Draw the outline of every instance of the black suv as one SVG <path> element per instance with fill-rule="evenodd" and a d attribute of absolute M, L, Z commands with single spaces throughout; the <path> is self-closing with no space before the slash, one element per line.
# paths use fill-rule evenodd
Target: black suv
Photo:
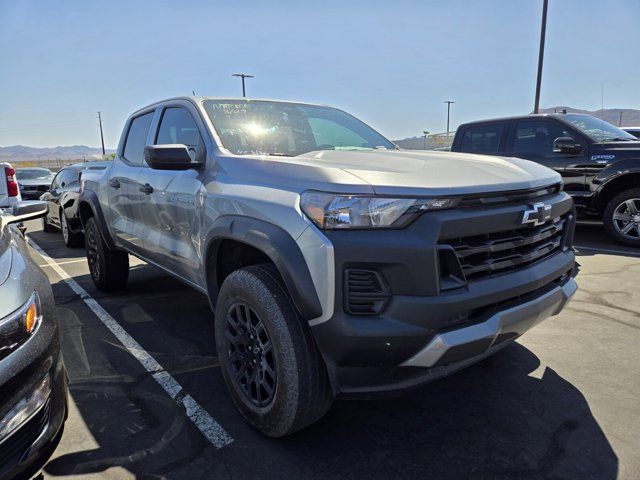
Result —
<path fill-rule="evenodd" d="M 572 195 L 581 218 L 601 218 L 610 235 L 620 242 L 631 246 L 640 246 L 640 141 L 632 135 L 604 121 L 588 115 L 570 113 L 560 114 L 527 115 L 479 121 L 463 124 L 457 129 L 451 151 L 524 158 L 540 163 L 555 170 L 562 175 L 567 193 Z"/>

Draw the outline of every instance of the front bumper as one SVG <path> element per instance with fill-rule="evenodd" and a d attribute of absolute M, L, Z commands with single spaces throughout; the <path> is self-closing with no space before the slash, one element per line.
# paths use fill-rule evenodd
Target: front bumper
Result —
<path fill-rule="evenodd" d="M 406 229 L 383 231 L 324 232 L 333 245 L 335 259 L 335 290 L 334 313 L 327 321 L 311 325 L 314 337 L 325 362 L 334 393 L 352 395 L 402 391 L 441 377 L 472 364 L 503 347 L 544 319 L 559 312 L 575 292 L 576 284 L 573 278 L 577 272 L 574 253 L 571 247 L 575 219 L 572 200 L 565 194 L 558 194 L 546 200 L 552 204 L 552 217 L 566 217 L 563 245 L 548 256 L 527 265 L 484 277 L 466 281 L 463 286 L 450 289 L 441 280 L 442 269 L 439 258 L 440 239 L 461 236 L 478 235 L 517 228 L 525 205 L 509 205 L 436 212 L 423 215 Z M 348 310 L 346 270 L 355 268 L 377 272 L 387 285 L 389 297 L 381 311 L 370 315 L 356 315 Z"/>
<path fill-rule="evenodd" d="M 420 351 L 402 363 L 402 367 L 431 367 L 441 364 L 457 363 L 471 357 L 479 356 L 489 351 L 493 346 L 518 337 L 543 320 L 560 312 L 573 296 L 577 289 L 577 284 L 571 276 L 564 284 L 555 286 L 547 292 L 536 298 L 529 301 L 494 314 L 484 321 L 473 325 L 439 333 Z"/>
<path fill-rule="evenodd" d="M 63 364 L 58 335 L 57 323 L 51 318 L 44 318 L 39 330 L 21 347 L 0 361 L 0 418 L 2 418 L 24 398 L 28 397 L 45 376 L 49 375 L 50 392 L 47 401 L 27 420 L 0 441 L 0 478 L 11 478 L 30 474 L 42 466 L 59 439 L 67 413 L 67 375 Z"/>

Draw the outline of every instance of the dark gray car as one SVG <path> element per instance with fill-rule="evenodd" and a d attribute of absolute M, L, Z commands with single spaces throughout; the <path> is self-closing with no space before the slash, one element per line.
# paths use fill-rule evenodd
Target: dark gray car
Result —
<path fill-rule="evenodd" d="M 17 168 L 15 173 L 23 200 L 27 200 L 31 199 L 36 200 L 45 192 L 48 190 L 54 175 L 52 171 L 46 168 L 28 167 L 30 168 Z"/>
<path fill-rule="evenodd" d="M 17 203 L 11 213 L 0 214 L 0 479 L 29 475 L 42 466 L 60 437 L 67 412 L 67 395 L 66 374 L 61 355 L 53 294 L 47 276 L 30 257 L 25 239 L 15 224 L 46 214 L 46 203 L 34 201 Z"/>

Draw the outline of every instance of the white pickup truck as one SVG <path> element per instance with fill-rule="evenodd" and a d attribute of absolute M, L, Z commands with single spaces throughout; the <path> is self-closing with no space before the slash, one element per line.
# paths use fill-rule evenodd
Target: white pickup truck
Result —
<path fill-rule="evenodd" d="M 11 208 L 16 202 L 21 201 L 21 196 L 18 184 L 15 175 L 15 169 L 8 163 L 0 163 L 0 168 L 4 174 L 4 179 L 0 181 L 0 209 Z"/>

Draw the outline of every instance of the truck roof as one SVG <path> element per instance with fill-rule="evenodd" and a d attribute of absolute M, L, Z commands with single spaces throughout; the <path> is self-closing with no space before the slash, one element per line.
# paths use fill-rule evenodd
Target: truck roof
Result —
<path fill-rule="evenodd" d="M 267 102 L 272 102 L 287 103 L 307 105 L 329 107 L 329 105 L 309 102 L 290 100 L 271 99 L 265 98 L 235 97 L 219 97 L 186 95 L 188 96 L 180 96 L 165 98 L 139 108 L 134 113 L 134 115 L 140 111 L 168 101 L 179 100 L 184 100 L 191 101 L 199 105 L 203 101 L 207 100 L 222 101 L 244 101 Z"/>
<path fill-rule="evenodd" d="M 522 115 L 518 115 L 478 120 L 462 123 L 459 127 L 471 125 L 476 124 L 480 124 L 496 122 L 501 121 L 509 121 L 514 120 L 535 118 L 544 117 L 549 117 L 562 118 L 566 113 L 556 113 L 530 114 Z M 578 113 L 568 112 L 567 114 L 573 115 L 586 116 L 590 116 L 590 115 Z"/>

